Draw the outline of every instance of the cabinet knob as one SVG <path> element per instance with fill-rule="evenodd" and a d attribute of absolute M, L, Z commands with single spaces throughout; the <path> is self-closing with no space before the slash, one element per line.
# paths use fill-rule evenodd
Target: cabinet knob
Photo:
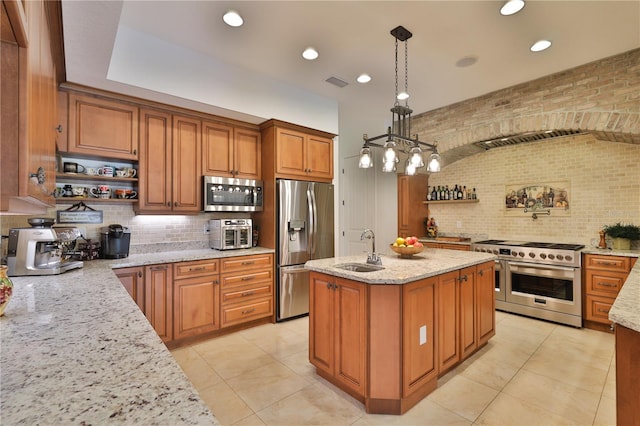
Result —
<path fill-rule="evenodd" d="M 483 277 L 482 276 L 484 275 L 484 271 L 482 270 L 479 271 L 479 276 Z"/>
<path fill-rule="evenodd" d="M 140 277 L 142 277 L 142 271 L 138 271 L 138 275 L 137 273 L 138 277 L 142 278 Z"/>
<path fill-rule="evenodd" d="M 59 133 L 62 133 L 63 131 L 63 126 L 61 124 L 57 124 L 59 125 L 54 129 Z"/>
<path fill-rule="evenodd" d="M 330 289 L 332 288 L 332 283 L 328 282 L 327 283 L 327 288 Z"/>

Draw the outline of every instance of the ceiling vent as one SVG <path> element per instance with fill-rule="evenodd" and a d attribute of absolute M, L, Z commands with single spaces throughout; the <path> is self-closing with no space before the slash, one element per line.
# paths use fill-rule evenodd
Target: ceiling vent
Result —
<path fill-rule="evenodd" d="M 528 142 L 540 141 L 541 140 L 567 136 L 580 134 L 584 134 L 584 131 L 574 130 L 548 130 L 550 131 L 538 132 L 531 132 L 518 134 L 486 140 L 484 141 L 474 142 L 475 145 L 485 150 Z"/>
<path fill-rule="evenodd" d="M 340 88 L 342 88 L 348 85 L 348 83 L 336 77 L 333 77 L 333 76 L 325 80 L 327 82 L 336 86 Z"/>

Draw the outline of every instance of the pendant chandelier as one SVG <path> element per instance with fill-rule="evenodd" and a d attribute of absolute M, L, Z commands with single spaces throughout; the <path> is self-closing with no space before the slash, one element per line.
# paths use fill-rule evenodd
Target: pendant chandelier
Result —
<path fill-rule="evenodd" d="M 427 172 L 440 172 L 440 157 L 437 151 L 436 145 L 420 141 L 417 134 L 411 139 L 411 117 L 412 111 L 408 104 L 408 50 L 407 41 L 413 34 L 400 25 L 389 32 L 395 37 L 395 101 L 392 110 L 392 126 L 387 128 L 387 133 L 369 139 L 367 134 L 363 135 L 364 144 L 360 151 L 359 168 L 368 168 L 373 167 L 373 161 L 371 153 L 371 147 L 383 148 L 382 172 L 396 172 L 396 166 L 399 161 L 398 152 L 408 153 L 408 157 L 405 167 L 405 174 L 414 176 L 419 168 L 424 167 L 423 152 L 431 152 L 427 165 Z M 404 91 L 398 92 L 398 42 L 404 43 L 404 73 L 405 80 Z M 375 143 L 375 141 L 386 138 L 385 144 Z M 400 101 L 404 101 L 404 105 L 400 105 Z"/>

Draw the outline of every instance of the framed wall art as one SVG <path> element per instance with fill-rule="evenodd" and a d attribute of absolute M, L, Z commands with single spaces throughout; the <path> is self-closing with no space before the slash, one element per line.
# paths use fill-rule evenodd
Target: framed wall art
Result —
<path fill-rule="evenodd" d="M 511 215 L 520 215 L 524 213 L 545 212 L 549 211 L 553 215 L 569 215 L 571 206 L 570 191 L 570 181 L 557 181 L 555 182 L 521 184 L 510 184 L 505 186 L 505 195 L 504 199 L 505 213 Z"/>

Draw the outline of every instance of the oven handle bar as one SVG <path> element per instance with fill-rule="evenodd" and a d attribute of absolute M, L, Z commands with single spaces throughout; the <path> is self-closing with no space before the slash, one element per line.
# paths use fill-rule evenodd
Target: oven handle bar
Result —
<path fill-rule="evenodd" d="M 573 267 L 566 267 L 550 265 L 545 265 L 526 263 L 514 262 L 508 261 L 509 266 L 516 266 L 538 270 L 542 269 L 551 270 L 558 270 L 570 272 L 573 272 L 577 269 Z"/>

